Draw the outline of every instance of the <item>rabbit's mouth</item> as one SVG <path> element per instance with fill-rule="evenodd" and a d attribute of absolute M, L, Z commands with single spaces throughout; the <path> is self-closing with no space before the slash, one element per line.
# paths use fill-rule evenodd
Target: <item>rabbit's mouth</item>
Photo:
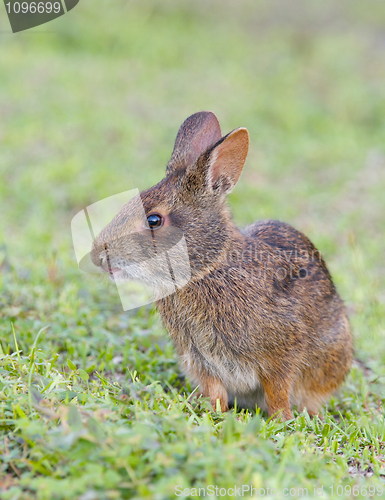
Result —
<path fill-rule="evenodd" d="M 107 272 L 108 272 L 110 277 L 112 280 L 113 281 L 119 280 L 120 277 L 121 279 L 123 272 L 123 270 L 117 267 L 113 267 L 115 268 L 109 268 Z"/>
<path fill-rule="evenodd" d="M 103 266 L 104 271 L 109 273 L 110 279 L 115 282 L 125 282 L 134 280 L 142 282 L 142 281 L 147 282 L 148 280 L 148 274 L 140 265 L 133 263 L 128 263 L 130 264 L 125 264 L 118 268 L 115 264 L 113 268 L 112 266 L 107 269 Z"/>
<path fill-rule="evenodd" d="M 99 266 L 104 273 L 108 273 L 111 280 L 113 281 L 117 281 L 121 279 L 124 272 L 121 268 L 114 265 L 110 263 L 109 259 L 102 259 L 100 264 Z"/>
<path fill-rule="evenodd" d="M 98 266 L 104 273 L 108 273 L 111 280 L 114 281 L 121 281 L 125 274 L 122 268 L 121 262 L 114 262 L 115 259 L 110 257 L 106 252 L 102 252 L 99 257 L 100 258 L 100 262 Z"/>

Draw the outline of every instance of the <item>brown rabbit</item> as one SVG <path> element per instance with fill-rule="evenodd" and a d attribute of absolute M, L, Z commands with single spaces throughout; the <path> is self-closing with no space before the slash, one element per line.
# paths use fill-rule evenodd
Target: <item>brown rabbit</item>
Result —
<path fill-rule="evenodd" d="M 344 380 L 352 361 L 352 338 L 344 305 L 336 290 L 322 257 L 307 237 L 287 224 L 279 221 L 258 222 L 240 231 L 232 221 L 225 198 L 238 181 L 248 152 L 249 136 L 245 128 L 236 129 L 223 137 L 216 116 L 210 112 L 199 112 L 189 117 L 180 127 L 165 178 L 156 185 L 140 194 L 146 218 L 134 202 L 129 202 L 95 240 L 91 256 L 93 262 L 118 279 L 136 279 L 160 283 L 148 259 L 140 268 L 140 247 L 135 240 L 135 232 L 150 235 L 158 250 L 166 249 L 167 230 L 174 227 L 183 233 L 187 245 L 191 275 L 186 285 L 157 301 L 157 307 L 177 349 L 182 368 L 204 396 L 208 396 L 215 410 L 218 401 L 223 412 L 236 397 L 238 406 L 255 407 L 256 403 L 271 415 L 282 414 L 283 419 L 291 419 L 294 404 L 301 412 L 305 407 L 310 414 L 316 414 L 324 401 Z"/>

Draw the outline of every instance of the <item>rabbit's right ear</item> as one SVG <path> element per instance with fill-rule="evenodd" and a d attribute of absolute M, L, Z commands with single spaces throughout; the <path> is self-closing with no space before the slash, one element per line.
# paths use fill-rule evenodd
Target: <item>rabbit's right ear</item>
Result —
<path fill-rule="evenodd" d="M 195 163 L 199 156 L 222 138 L 221 128 L 217 118 L 214 113 L 207 111 L 203 111 L 194 114 L 187 118 L 180 128 L 177 135 L 172 155 L 167 167 L 166 175 L 170 174 L 176 169 L 190 166 Z"/>

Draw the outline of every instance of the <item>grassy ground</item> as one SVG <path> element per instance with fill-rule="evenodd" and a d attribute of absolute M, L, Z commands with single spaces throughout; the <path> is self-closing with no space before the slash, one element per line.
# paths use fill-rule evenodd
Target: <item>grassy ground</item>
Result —
<path fill-rule="evenodd" d="M 56 499 L 175 498 L 176 485 L 186 488 L 212 485 L 224 488 L 246 485 L 264 489 L 267 499 L 299 495 L 323 487 L 323 499 L 339 494 L 341 498 L 380 497 L 385 488 L 385 279 L 384 260 L 385 196 L 385 12 L 382 1 L 266 1 L 158 2 L 82 0 L 71 14 L 21 35 L 12 35 L 0 7 L 0 389 L 0 499 Z M 75 266 L 69 221 L 84 206 L 121 191 L 150 186 L 162 178 L 179 124 L 193 112 L 203 109 L 215 110 L 225 132 L 246 125 L 251 134 L 251 150 L 240 183 L 229 198 L 236 220 L 242 225 L 264 218 L 281 218 L 306 233 L 320 249 L 347 304 L 354 334 L 357 359 L 344 386 L 323 410 L 323 422 L 301 414 L 288 424 L 273 423 L 257 412 L 232 411 L 225 415 L 212 412 L 206 400 L 200 407 L 188 404 L 186 396 L 194 389 L 181 376 L 174 349 L 153 307 L 123 313 L 115 287 L 81 272 Z"/>

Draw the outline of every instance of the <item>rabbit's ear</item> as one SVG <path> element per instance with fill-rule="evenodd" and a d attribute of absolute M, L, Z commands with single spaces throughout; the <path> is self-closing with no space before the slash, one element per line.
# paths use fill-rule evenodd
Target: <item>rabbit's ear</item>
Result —
<path fill-rule="evenodd" d="M 227 135 L 211 150 L 208 162 L 208 168 L 206 176 L 206 184 L 209 189 L 215 190 L 219 188 L 222 192 L 226 194 L 232 191 L 240 176 L 248 153 L 249 145 L 249 134 L 246 128 L 238 128 Z"/>
<path fill-rule="evenodd" d="M 172 155 L 167 168 L 166 174 L 170 173 L 176 169 L 190 166 L 195 163 L 199 156 L 211 146 L 220 140 L 222 136 L 220 125 L 217 118 L 214 113 L 207 111 L 203 111 L 194 114 L 187 118 L 180 128 L 177 135 Z"/>

